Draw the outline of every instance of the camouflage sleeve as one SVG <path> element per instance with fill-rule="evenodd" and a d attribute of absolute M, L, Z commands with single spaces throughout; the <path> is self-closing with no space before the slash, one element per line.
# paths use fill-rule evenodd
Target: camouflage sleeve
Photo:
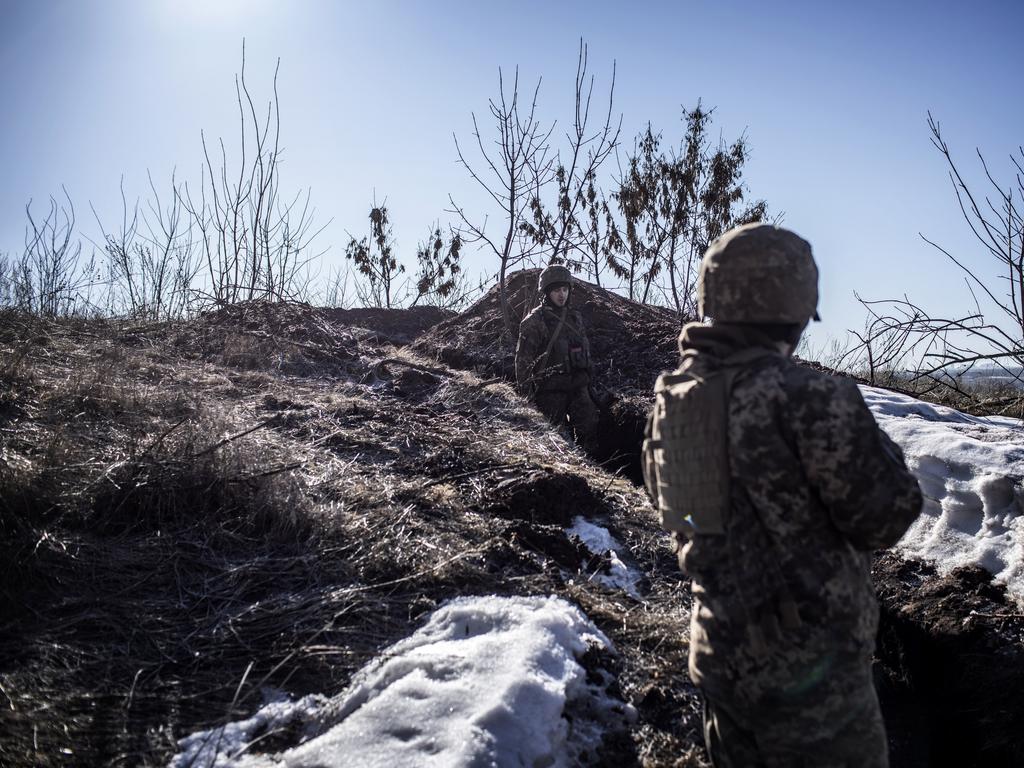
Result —
<path fill-rule="evenodd" d="M 828 511 L 833 523 L 857 550 L 870 550 L 889 547 L 896 543 L 920 512 L 923 499 L 916 480 L 906 467 L 901 450 L 877 425 L 853 380 L 816 375 L 804 381 L 797 396 L 792 398 L 792 419 L 798 451 L 808 477 Z"/>
<path fill-rule="evenodd" d="M 535 363 L 538 356 L 542 352 L 544 326 L 542 322 L 538 322 L 532 317 L 526 317 L 520 325 L 519 336 L 516 350 L 515 363 L 516 382 L 521 393 L 530 394 L 532 387 L 531 379 Z"/>

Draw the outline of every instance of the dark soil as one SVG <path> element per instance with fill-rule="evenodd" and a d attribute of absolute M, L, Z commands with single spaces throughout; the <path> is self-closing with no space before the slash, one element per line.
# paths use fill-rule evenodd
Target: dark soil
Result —
<path fill-rule="evenodd" d="M 963 568 L 941 577 L 929 566 L 888 553 L 875 559 L 874 576 L 882 609 L 877 654 L 876 681 L 890 733 L 892 766 L 1004 767 L 1024 765 L 1024 612 L 1005 596 L 1005 588 L 993 584 L 989 573 L 977 567 Z"/>
<path fill-rule="evenodd" d="M 404 309 L 364 308 L 345 309 L 337 308 L 320 309 L 319 313 L 328 321 L 340 327 L 348 327 L 369 331 L 372 336 L 363 335 L 364 339 L 382 343 L 389 343 L 397 346 L 410 344 L 427 330 L 440 322 L 455 316 L 455 312 L 434 307 L 424 306 Z"/>

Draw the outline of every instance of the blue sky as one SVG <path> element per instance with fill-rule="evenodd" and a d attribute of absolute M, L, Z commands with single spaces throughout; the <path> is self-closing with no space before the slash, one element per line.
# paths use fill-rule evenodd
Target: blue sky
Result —
<path fill-rule="evenodd" d="M 981 147 L 996 174 L 1006 181 L 1024 117 L 1018 86 L 1024 57 L 1016 37 L 1024 19 L 1024 4 L 1014 2 L 928 3 L 710 2 L 375 2 L 236 0 L 0 0 L 0 96 L 6 112 L 0 123 L 0 252 L 17 253 L 23 244 L 25 203 L 32 197 L 40 204 L 65 185 L 75 203 L 82 237 L 99 239 L 89 201 L 106 221 L 119 215 L 121 176 L 129 198 L 145 195 L 147 169 L 164 189 L 172 172 L 196 185 L 201 161 L 200 131 L 230 140 L 237 130 L 233 85 L 245 37 L 248 80 L 259 101 L 268 99 L 274 63 L 280 58 L 284 193 L 310 187 L 320 223 L 333 219 L 318 241 L 329 263 L 342 264 L 346 232 L 361 234 L 372 195 L 388 201 L 401 255 L 411 263 L 416 243 L 435 219 L 445 224 L 448 193 L 473 212 L 486 213 L 485 201 L 456 161 L 453 133 L 469 141 L 472 112 L 486 113 L 487 99 L 496 94 L 498 68 L 518 68 L 529 85 L 542 76 L 540 115 L 563 126 L 570 116 L 577 41 L 586 38 L 598 89 L 609 82 L 613 60 L 617 64 L 616 111 L 622 113 L 625 144 L 649 121 L 671 139 L 681 135 L 680 106 L 714 105 L 715 126 L 728 141 L 745 132 L 753 152 L 745 173 L 751 192 L 812 243 L 822 272 L 821 324 L 812 337 L 819 345 L 864 321 L 852 291 L 874 298 L 907 293 L 937 314 L 966 309 L 970 298 L 955 268 L 919 238 L 920 231 L 973 263 L 989 268 L 961 219 L 942 158 L 930 144 L 925 114 L 930 108 L 969 178 L 980 177 L 973 149 Z"/>

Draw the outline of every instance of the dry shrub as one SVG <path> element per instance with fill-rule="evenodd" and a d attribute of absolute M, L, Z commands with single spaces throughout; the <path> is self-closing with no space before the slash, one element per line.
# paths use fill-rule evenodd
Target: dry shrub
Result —
<path fill-rule="evenodd" d="M 188 730 L 250 708 L 261 684 L 285 685 L 297 666 L 295 654 L 342 611 L 359 609 L 360 600 L 318 600 L 317 588 L 323 548 L 300 480 L 281 466 L 274 451 L 256 441 L 239 439 L 212 450 L 222 432 L 207 422 L 164 440 L 73 484 L 52 482 L 58 465 L 3 480 L 0 496 L 2 574 L 0 656 L 10 661 L 1 682 L 12 698 L 0 718 L 0 763 L 15 765 L 149 763 L 172 747 L 180 722 Z M 231 704 L 246 674 L 253 676 L 240 699 Z M 65 467 L 70 452 L 57 460 Z M 313 664 L 323 680 L 323 666 Z"/>
<path fill-rule="evenodd" d="M 222 418 L 209 417 L 198 423 L 179 422 L 136 455 L 105 472 L 98 482 L 83 524 L 104 533 L 121 533 L 137 529 L 146 531 L 175 530 L 194 525 L 199 518 L 207 525 L 222 525 L 245 536 L 281 540 L 309 534 L 311 527 L 310 509 L 301 482 L 294 471 L 300 466 L 254 436 L 246 436 L 223 442 L 227 424 Z"/>

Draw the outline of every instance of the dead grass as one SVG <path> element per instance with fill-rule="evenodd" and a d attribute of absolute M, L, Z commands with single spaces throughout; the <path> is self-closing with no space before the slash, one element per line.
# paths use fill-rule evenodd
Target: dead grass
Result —
<path fill-rule="evenodd" d="M 124 325 L 107 321 L 43 321 L 7 313 L 0 320 L 0 765 L 164 765 L 180 736 L 252 713 L 268 689 L 331 695 L 384 646 L 412 632 L 425 615 L 446 599 L 465 594 L 558 594 L 579 604 L 615 643 L 620 655 L 592 661 L 613 670 L 621 695 L 638 709 L 638 721 L 606 744 L 599 765 L 702 766 L 699 700 L 686 675 L 689 592 L 643 495 L 629 479 L 586 458 L 520 399 L 504 381 L 485 307 L 467 320 L 468 351 L 492 362 L 455 371 L 431 353 L 458 336 L 458 326 L 443 323 L 430 345 L 395 349 L 388 329 L 361 331 L 302 305 L 241 305 L 187 324 Z M 672 364 L 674 334 L 656 322 L 648 357 L 612 356 L 605 372 L 625 388 L 606 413 L 607 455 L 624 446 L 636 446 L 649 395 L 641 380 Z M 565 536 L 564 527 L 577 513 L 607 527 L 624 544 L 623 556 L 645 574 L 640 601 L 601 587 L 594 578 L 608 563 Z M 616 333 L 635 336 L 628 322 L 604 318 L 609 351 Z M 590 312 L 620 312 L 595 291 Z M 277 749 L 288 747 L 294 734 L 274 738 Z"/>
<path fill-rule="evenodd" d="M 467 594 L 560 594 L 581 604 L 620 647 L 617 670 L 622 694 L 640 710 L 640 722 L 601 756 L 602 765 L 699 765 L 694 694 L 685 685 L 686 588 L 636 486 L 593 465 L 502 384 L 439 366 L 401 349 L 361 342 L 307 308 L 285 307 L 280 317 L 258 305 L 188 326 L 49 325 L 44 334 L 8 325 L 0 333 L 8 359 L 25 343 L 0 414 L 3 442 L 0 470 L 0 762 L 6 765 L 153 765 L 165 763 L 178 737 L 253 712 L 267 688 L 332 695 L 380 648 L 411 632 L 426 613 L 450 597 Z M 561 533 L 566 518 L 578 513 L 610 527 L 649 578 L 643 602 L 603 589 L 590 578 L 605 565 Z"/>

